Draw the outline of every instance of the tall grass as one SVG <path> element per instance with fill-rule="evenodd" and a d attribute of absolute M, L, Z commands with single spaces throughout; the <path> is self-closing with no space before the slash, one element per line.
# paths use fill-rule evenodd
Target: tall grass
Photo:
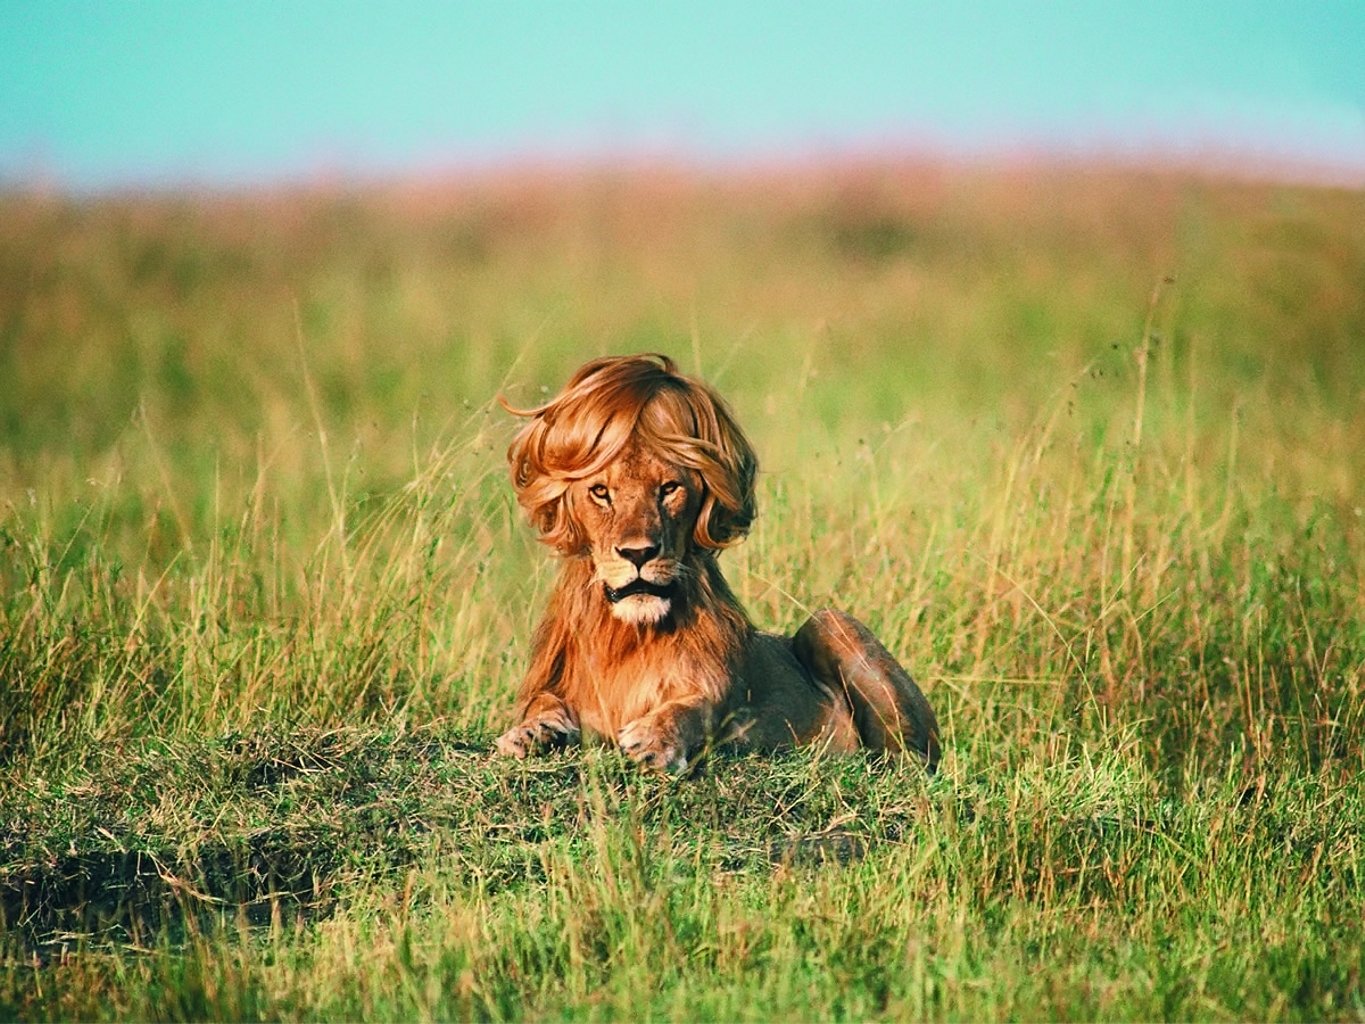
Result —
<path fill-rule="evenodd" d="M 0 876 L 5 924 L 0 1005 L 23 1017 L 263 1017 L 1359 1017 L 1364 639 L 1362 469 L 1365 464 L 1365 197 L 1358 193 L 1082 168 L 1009 172 L 918 166 L 853 168 L 722 181 L 663 173 L 568 175 L 364 191 L 74 200 L 13 195 L 0 200 Z M 483 753 L 504 719 L 553 565 L 519 523 L 501 459 L 512 428 L 492 398 L 534 401 L 588 356 L 666 350 L 729 395 L 763 458 L 759 523 L 724 566 L 758 622 L 789 630 L 813 607 L 832 602 L 864 618 L 919 677 L 945 724 L 945 771 L 932 785 L 910 768 L 810 756 L 723 762 L 682 785 L 641 776 L 600 751 L 512 767 Z"/>

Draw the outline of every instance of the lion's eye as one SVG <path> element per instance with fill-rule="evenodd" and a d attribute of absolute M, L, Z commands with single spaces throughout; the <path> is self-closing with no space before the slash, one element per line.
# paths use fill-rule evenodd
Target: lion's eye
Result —
<path fill-rule="evenodd" d="M 607 486 L 602 484 L 594 484 L 589 489 L 589 494 L 596 500 L 600 502 L 609 502 L 610 498 L 610 492 Z"/>
<path fill-rule="evenodd" d="M 681 488 L 681 483 L 674 481 L 668 481 L 661 485 L 659 494 L 663 497 L 667 497 Z"/>

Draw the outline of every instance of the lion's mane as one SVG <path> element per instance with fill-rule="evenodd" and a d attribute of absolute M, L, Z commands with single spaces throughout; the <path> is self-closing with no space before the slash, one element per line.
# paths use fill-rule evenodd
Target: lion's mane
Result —
<path fill-rule="evenodd" d="M 586 540 L 565 496 L 569 483 L 602 470 L 634 438 L 669 461 L 700 473 L 706 489 L 693 537 L 701 548 L 715 550 L 731 545 L 746 533 L 756 514 L 754 483 L 758 465 L 753 449 L 725 403 L 707 384 L 679 373 L 673 361 L 664 355 L 651 354 L 628 360 L 605 358 L 584 364 L 555 399 L 542 406 L 523 410 L 504 405 L 513 414 L 530 418 L 509 447 L 508 458 L 518 500 L 543 541 L 563 554 L 582 554 Z"/>

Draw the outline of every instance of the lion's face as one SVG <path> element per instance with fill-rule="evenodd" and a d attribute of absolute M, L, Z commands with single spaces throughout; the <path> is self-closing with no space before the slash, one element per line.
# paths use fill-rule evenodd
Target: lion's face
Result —
<path fill-rule="evenodd" d="M 571 483 L 568 497 L 585 537 L 596 574 L 616 619 L 642 625 L 664 621 L 672 609 L 677 586 L 692 537 L 702 499 L 700 476 L 690 469 L 669 464 L 645 446 L 633 442 L 599 472 Z"/>
<path fill-rule="evenodd" d="M 701 559 L 741 540 L 754 518 L 757 463 L 751 447 L 724 402 L 708 385 L 678 373 L 672 360 L 656 355 L 602 358 L 584 365 L 553 401 L 534 409 L 513 412 L 529 419 L 507 449 L 516 497 L 544 542 L 566 557 L 591 557 L 594 586 L 601 586 L 613 617 L 640 625 L 660 623 L 678 609 L 684 583 L 690 588 Z"/>

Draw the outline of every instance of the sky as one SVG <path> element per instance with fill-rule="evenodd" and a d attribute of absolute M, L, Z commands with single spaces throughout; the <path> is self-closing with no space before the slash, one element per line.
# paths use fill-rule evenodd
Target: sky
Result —
<path fill-rule="evenodd" d="M 1147 0 L 1143 2 L 816 2 L 812 0 L 542 0 L 392 0 L 362 3 L 345 0 L 0 0 L 0 179 L 85 190 L 191 184 L 237 185 L 313 176 L 382 176 L 536 160 L 608 161 L 625 157 L 676 158 L 709 163 L 924 151 L 951 156 L 1034 154 L 1186 157 L 1208 153 L 1329 168 L 1365 184 L 1365 0 Z"/>

